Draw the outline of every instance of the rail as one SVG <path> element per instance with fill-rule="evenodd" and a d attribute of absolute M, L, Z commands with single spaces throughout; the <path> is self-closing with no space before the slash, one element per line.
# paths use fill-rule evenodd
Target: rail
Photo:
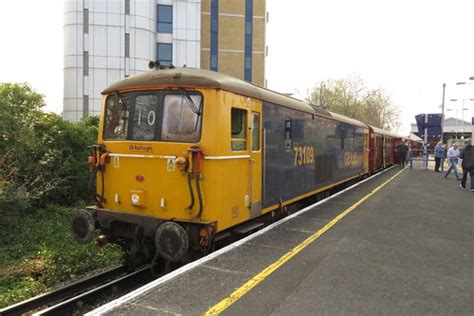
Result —
<path fill-rule="evenodd" d="M 102 284 L 123 274 L 127 271 L 124 266 L 120 266 L 108 270 L 104 272 L 78 281 L 66 286 L 34 297 L 10 306 L 0 310 L 0 315 L 4 316 L 11 315 L 18 315 L 34 311 L 41 307 L 56 303 L 70 297 L 86 291 L 92 287 L 97 286 L 97 284 Z"/>
<path fill-rule="evenodd" d="M 78 312 L 82 314 L 94 308 L 129 292 L 151 281 L 155 278 L 151 273 L 150 266 L 146 266 L 140 269 L 110 282 L 94 288 L 86 292 L 68 299 L 62 302 L 35 313 L 32 315 L 70 315 L 77 314 Z"/>

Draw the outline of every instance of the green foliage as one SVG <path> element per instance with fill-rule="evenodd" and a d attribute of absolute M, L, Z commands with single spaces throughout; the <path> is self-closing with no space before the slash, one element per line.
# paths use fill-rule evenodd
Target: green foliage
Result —
<path fill-rule="evenodd" d="M 45 285 L 33 278 L 28 276 L 20 276 L 17 275 L 13 276 L 0 276 L 0 308 L 6 307 L 13 304 L 29 298 L 47 290 L 47 288 Z"/>
<path fill-rule="evenodd" d="M 398 107 L 392 103 L 389 96 L 382 89 L 368 89 L 361 78 L 330 80 L 319 84 L 309 91 L 306 100 L 309 104 L 321 105 L 330 111 L 350 117 L 361 121 L 367 124 L 387 130 L 394 131 L 398 129 L 400 125 L 400 112 Z"/>
<path fill-rule="evenodd" d="M 70 232 L 70 217 L 72 213 L 71 209 L 59 207 L 53 205 L 41 210 L 30 212 L 28 216 L 22 215 L 8 218 L 4 228 L 0 232 L 0 268 L 0 308 L 30 297 L 42 292 L 51 287 L 85 273 L 100 268 L 104 268 L 114 264 L 119 264 L 123 253 L 117 246 L 109 245 L 98 250 L 93 243 L 83 246 L 76 243 L 73 239 Z"/>
<path fill-rule="evenodd" d="M 2 83 L 0 86 L 0 138 L 3 142 L 0 142 L 0 153 L 4 153 L 8 147 L 15 143 L 15 137 L 21 129 L 21 126 L 30 124 L 34 119 L 34 114 L 38 111 L 45 105 L 44 100 L 42 95 L 33 91 L 31 87 L 27 84 L 18 84 Z"/>
<path fill-rule="evenodd" d="M 87 117 L 77 123 L 68 122 L 58 115 L 43 112 L 44 100 L 42 95 L 36 92 L 27 84 L 0 84 L 0 219 L 2 226 L 0 235 L 0 308 L 30 297 L 62 282 L 89 271 L 120 263 L 122 255 L 121 250 L 112 245 L 98 250 L 93 243 L 83 246 L 77 244 L 71 236 L 70 227 L 71 210 L 53 205 L 72 205 L 88 199 L 88 168 L 87 160 L 89 150 L 87 146 L 97 141 L 98 117 Z"/>
<path fill-rule="evenodd" d="M 37 207 L 41 207 L 49 203 L 57 203 L 70 205 L 79 200 L 87 199 L 88 195 L 87 187 L 88 173 L 87 157 L 89 152 L 87 146 L 96 142 L 98 118 L 94 117 L 87 117 L 79 123 L 70 123 L 54 113 L 46 113 L 40 110 L 44 103 L 43 96 L 33 91 L 28 84 L 0 84 L 0 135 L 3 139 L 0 148 L 0 215 L 22 211 L 27 211 Z"/>

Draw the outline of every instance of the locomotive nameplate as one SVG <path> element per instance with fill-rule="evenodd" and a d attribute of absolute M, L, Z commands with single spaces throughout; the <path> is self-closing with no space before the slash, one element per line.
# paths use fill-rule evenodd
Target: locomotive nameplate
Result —
<path fill-rule="evenodd" d="M 153 151 L 153 147 L 152 145 L 134 144 L 129 144 L 129 151 L 132 152 L 151 152 Z"/>

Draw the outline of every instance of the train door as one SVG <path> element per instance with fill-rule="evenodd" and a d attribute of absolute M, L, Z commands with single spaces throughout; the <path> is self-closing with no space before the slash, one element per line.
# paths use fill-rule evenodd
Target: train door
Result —
<path fill-rule="evenodd" d="M 369 139 L 369 131 L 370 130 L 366 129 L 364 131 L 364 135 L 363 154 L 363 169 L 364 173 L 368 173 L 369 171 L 369 156 L 370 152 Z"/>
<path fill-rule="evenodd" d="M 261 215 L 262 207 L 262 133 L 262 125 L 261 106 L 261 102 L 256 101 L 251 103 L 251 109 L 249 112 L 249 118 L 250 126 L 248 134 L 249 144 L 249 153 L 250 157 L 249 164 L 250 197 L 250 217 L 252 218 Z"/>
<path fill-rule="evenodd" d="M 234 204 L 232 214 L 232 220 L 234 224 L 240 222 L 249 218 L 253 218 L 261 215 L 262 205 L 262 130 L 261 102 L 245 98 L 245 99 L 236 101 L 241 101 L 237 104 L 234 104 L 231 110 L 231 149 L 233 160 L 232 174 L 227 175 L 234 180 L 229 182 L 229 200 L 225 203 L 229 203 L 233 198 L 238 197 L 237 201 L 233 201 L 232 203 L 239 201 L 240 207 Z M 243 196 L 243 200 L 239 199 Z"/>
<path fill-rule="evenodd" d="M 386 138 L 383 134 L 382 136 L 382 167 L 385 168 L 386 168 L 386 159 L 387 145 Z"/>

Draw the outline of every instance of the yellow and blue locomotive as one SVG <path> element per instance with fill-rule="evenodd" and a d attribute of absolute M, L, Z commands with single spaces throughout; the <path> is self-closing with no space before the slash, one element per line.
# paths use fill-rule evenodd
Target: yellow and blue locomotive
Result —
<path fill-rule="evenodd" d="M 122 245 L 130 257 L 147 260 L 156 255 L 169 262 L 185 262 L 190 253 L 210 251 L 217 241 L 236 232 L 246 233 L 263 223 L 257 220 L 266 215 L 281 213 L 286 207 L 316 194 L 369 173 L 369 127 L 363 123 L 320 109 L 316 109 L 300 101 L 220 73 L 197 69 L 175 68 L 151 71 L 118 81 L 105 89 L 100 121 L 98 141 L 90 158 L 92 174 L 96 176 L 94 191 L 95 205 L 79 211 L 72 221 L 72 232 L 78 242 L 87 243 L 100 230 L 99 243 L 114 242 Z"/>

